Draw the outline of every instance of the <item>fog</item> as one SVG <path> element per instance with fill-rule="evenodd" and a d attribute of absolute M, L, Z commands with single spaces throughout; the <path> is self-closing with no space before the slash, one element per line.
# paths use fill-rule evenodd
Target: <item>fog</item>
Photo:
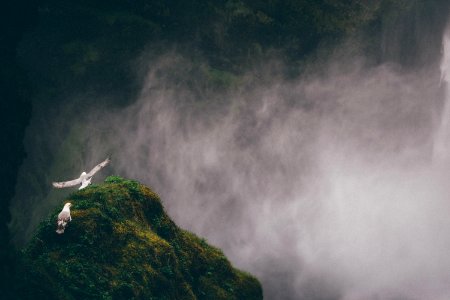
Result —
<path fill-rule="evenodd" d="M 99 182 L 106 176 L 114 174 L 138 180 L 154 189 L 161 197 L 168 213 L 180 227 L 190 230 L 222 249 L 234 266 L 250 272 L 260 279 L 267 299 L 450 299 L 450 222 L 449 149 L 447 140 L 450 115 L 446 100 L 450 49 L 445 46 L 442 60 L 442 75 L 434 68 L 406 71 L 393 64 L 371 65 L 362 57 L 346 57 L 338 47 L 321 65 L 313 66 L 299 78 L 287 80 L 282 76 L 284 65 L 275 59 L 238 78 L 233 89 L 223 92 L 207 88 L 193 77 L 187 84 L 179 79 L 192 76 L 194 65 L 175 52 L 146 61 L 145 56 L 141 60 L 145 75 L 139 96 L 133 104 L 120 108 L 96 104 L 92 95 L 79 95 L 84 105 L 65 105 L 49 108 L 36 108 L 27 137 L 27 149 L 34 149 L 22 168 L 17 197 L 12 208 L 16 234 L 25 235 L 32 231 L 37 221 L 48 213 L 66 192 L 49 190 L 50 180 L 71 179 L 112 153 L 112 164 L 92 181 Z M 32 189 L 38 196 L 33 199 L 25 198 L 20 185 L 46 155 L 52 158 L 51 167 Z M 34 208 L 33 222 L 24 226 L 20 209 L 28 204 Z"/>

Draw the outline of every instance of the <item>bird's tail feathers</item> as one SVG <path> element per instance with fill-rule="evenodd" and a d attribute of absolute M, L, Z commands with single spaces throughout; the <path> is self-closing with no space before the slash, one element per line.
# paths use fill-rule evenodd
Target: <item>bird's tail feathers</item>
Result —
<path fill-rule="evenodd" d="M 66 226 L 67 224 L 67 222 L 62 221 L 58 221 L 57 226 L 57 230 L 55 231 L 59 234 L 63 234 Z"/>

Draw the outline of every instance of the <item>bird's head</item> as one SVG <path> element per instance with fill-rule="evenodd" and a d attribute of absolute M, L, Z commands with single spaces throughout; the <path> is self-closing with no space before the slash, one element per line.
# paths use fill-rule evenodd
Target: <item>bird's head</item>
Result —
<path fill-rule="evenodd" d="M 65 207 L 69 207 L 69 208 L 73 205 L 69 202 L 65 204 Z"/>
<path fill-rule="evenodd" d="M 88 174 L 86 172 L 82 172 L 80 176 L 80 177 L 84 177 Z"/>

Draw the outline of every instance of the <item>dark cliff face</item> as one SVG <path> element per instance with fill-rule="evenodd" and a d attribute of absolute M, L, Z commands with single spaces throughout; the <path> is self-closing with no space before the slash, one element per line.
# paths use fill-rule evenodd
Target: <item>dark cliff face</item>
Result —
<path fill-rule="evenodd" d="M 166 214 L 158 196 L 147 187 L 137 182 L 116 177 L 108 177 L 105 184 L 90 186 L 69 196 L 62 204 L 70 201 L 72 205 L 71 211 L 72 221 L 66 229 L 64 234 L 58 235 L 55 231 L 55 223 L 60 207 L 54 211 L 48 219 L 42 222 L 38 231 L 24 252 L 22 269 L 18 274 L 19 294 L 24 299 L 220 299 L 262 299 L 262 290 L 258 281 L 250 275 L 234 268 L 220 250 L 211 246 L 204 240 L 187 231 L 180 229 Z"/>
<path fill-rule="evenodd" d="M 379 48 L 381 61 L 386 62 L 390 62 L 398 64 L 405 68 L 422 68 L 429 64 L 432 69 L 435 63 L 439 63 L 442 37 L 449 17 L 450 2 L 441 0 L 436 0 L 432 1 L 386 1 L 382 2 L 382 13 L 378 21 L 381 25 L 378 31 L 380 35 L 379 42 Z"/>
<path fill-rule="evenodd" d="M 134 71 L 138 68 L 137 57 L 142 54 L 157 55 L 173 51 L 178 52 L 192 60 L 205 61 L 214 70 L 239 74 L 273 54 L 290 63 L 296 63 L 315 50 L 323 40 L 333 41 L 369 24 L 372 19 L 378 18 L 379 6 L 375 4 L 365 5 L 356 0 L 348 1 L 344 4 L 337 4 L 330 1 L 260 1 L 169 1 L 64 1 L 46 0 L 39 7 L 39 26 L 24 39 L 19 51 L 20 59 L 38 90 L 35 98 L 39 99 L 40 104 L 66 101 L 74 93 L 114 94 L 116 103 L 129 102 L 138 89 Z"/>
<path fill-rule="evenodd" d="M 2 163 L 0 170 L 0 246 L 0 290 L 7 291 L 14 268 L 13 254 L 9 246 L 9 234 L 7 226 L 11 219 L 9 210 L 10 200 L 13 196 L 18 170 L 25 155 L 23 143 L 25 128 L 31 116 L 30 88 L 25 71 L 20 68 L 17 59 L 17 47 L 24 33 L 35 25 L 37 14 L 37 4 L 33 1 L 21 0 L 17 1 L 9 1 L 3 5 L 0 15 L 0 117 L 2 121 L 0 128 L 0 142 L 2 146 L 0 152 Z"/>

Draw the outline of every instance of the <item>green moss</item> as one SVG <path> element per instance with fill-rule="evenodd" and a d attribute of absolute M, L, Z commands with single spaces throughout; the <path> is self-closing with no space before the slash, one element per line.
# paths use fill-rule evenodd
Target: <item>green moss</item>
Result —
<path fill-rule="evenodd" d="M 222 88 L 229 88 L 237 85 L 238 83 L 238 77 L 233 74 L 229 72 L 218 69 L 208 66 L 201 66 L 201 71 L 203 74 L 205 79 L 214 86 Z"/>
<path fill-rule="evenodd" d="M 158 195 L 148 188 L 132 180 L 128 180 L 115 176 L 109 176 L 102 185 L 92 185 L 87 188 L 72 194 L 41 223 L 34 237 L 23 253 L 22 267 L 18 281 L 27 289 L 20 289 L 23 298 L 35 298 L 35 295 L 44 295 L 49 299 L 262 299 L 262 291 L 259 282 L 253 277 L 234 268 L 220 250 L 207 244 L 206 241 L 187 231 L 180 229 L 165 213 Z M 55 233 L 55 220 L 63 203 L 68 201 L 72 203 L 72 221 L 62 236 Z"/>

